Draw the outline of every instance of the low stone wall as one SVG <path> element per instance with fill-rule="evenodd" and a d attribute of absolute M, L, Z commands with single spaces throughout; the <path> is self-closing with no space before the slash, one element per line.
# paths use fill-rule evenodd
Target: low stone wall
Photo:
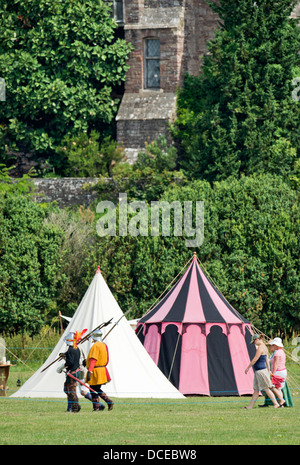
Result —
<path fill-rule="evenodd" d="M 62 207 L 66 207 L 78 205 L 89 206 L 97 197 L 96 192 L 90 189 L 86 189 L 86 186 L 93 186 L 98 182 L 98 178 L 31 178 L 35 188 L 34 193 L 34 199 L 38 202 L 48 202 L 57 201 L 58 205 Z"/>

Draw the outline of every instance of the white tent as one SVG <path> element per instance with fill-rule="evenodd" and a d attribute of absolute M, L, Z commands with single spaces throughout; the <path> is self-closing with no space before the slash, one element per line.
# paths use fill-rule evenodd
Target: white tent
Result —
<path fill-rule="evenodd" d="M 119 306 L 106 283 L 98 267 L 97 271 L 91 283 L 68 326 L 51 354 L 39 370 L 25 382 L 23 386 L 9 397 L 64 398 L 63 388 L 65 373 L 59 374 L 56 370 L 63 362 L 57 362 L 43 372 L 41 371 L 58 357 L 61 352 L 65 352 L 67 348 L 64 338 L 71 331 L 81 331 L 87 328 L 87 334 L 102 323 L 112 319 L 112 324 L 102 328 L 103 336 L 108 335 L 105 341 L 109 350 L 109 363 L 107 367 L 112 380 L 103 386 L 103 390 L 110 396 L 129 398 L 185 398 L 182 394 L 171 384 L 152 360 L 135 334 Z M 82 343 L 78 346 L 87 357 L 92 341 Z M 112 326 L 120 319 L 119 323 L 112 329 Z"/>

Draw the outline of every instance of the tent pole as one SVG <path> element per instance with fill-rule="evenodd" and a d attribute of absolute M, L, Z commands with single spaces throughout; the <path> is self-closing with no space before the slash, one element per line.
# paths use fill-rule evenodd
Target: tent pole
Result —
<path fill-rule="evenodd" d="M 180 335 L 179 331 L 178 333 L 178 336 L 175 349 L 174 350 L 173 358 L 172 361 L 169 373 L 168 380 L 170 381 L 171 374 L 172 372 L 175 359 L 175 358 L 177 351 Z"/>
<path fill-rule="evenodd" d="M 59 309 L 58 315 L 59 313 L 60 326 L 61 330 L 61 334 L 63 334 L 63 327 L 61 315 L 61 311 Z"/>

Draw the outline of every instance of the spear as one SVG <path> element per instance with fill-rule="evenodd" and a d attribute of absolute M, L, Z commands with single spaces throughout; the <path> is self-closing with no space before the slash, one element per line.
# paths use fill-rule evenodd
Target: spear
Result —
<path fill-rule="evenodd" d="M 110 324 L 113 319 L 112 317 L 110 320 L 104 323 L 102 323 L 91 331 L 91 332 L 82 338 L 79 342 L 80 343 L 82 343 L 89 339 L 93 333 L 94 332 L 99 329 L 101 329 L 106 326 Z"/>
<path fill-rule="evenodd" d="M 104 340 L 115 327 L 124 316 L 125 318 L 125 315 L 129 313 L 133 307 L 133 305 L 131 308 L 124 313 L 122 315 L 114 325 L 102 339 L 103 342 Z"/>
<path fill-rule="evenodd" d="M 78 343 L 79 344 L 84 342 L 89 339 L 93 332 L 106 326 L 111 323 L 111 322 L 113 318 L 112 317 L 109 321 L 102 323 L 95 328 L 87 335 L 81 339 Z M 42 370 L 41 373 L 43 372 L 56 362 L 63 359 L 65 355 L 61 355 L 57 358 Z"/>

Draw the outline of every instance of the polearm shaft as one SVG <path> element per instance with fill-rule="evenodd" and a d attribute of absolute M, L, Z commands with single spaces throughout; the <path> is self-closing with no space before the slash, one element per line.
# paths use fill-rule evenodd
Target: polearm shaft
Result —
<path fill-rule="evenodd" d="M 114 325 L 102 339 L 103 342 L 104 340 L 116 326 L 123 317 L 132 310 L 133 306 L 122 315 Z"/>
<path fill-rule="evenodd" d="M 95 328 L 87 335 L 78 342 L 79 345 L 89 339 L 93 332 L 106 326 L 111 323 L 111 322 L 113 318 L 110 319 L 110 320 L 104 323 L 102 323 Z M 41 373 L 43 372 L 51 366 L 56 362 L 63 359 L 64 357 L 62 356 L 60 356 L 52 362 L 41 371 Z"/>
<path fill-rule="evenodd" d="M 110 319 L 110 320 L 106 322 L 101 324 L 95 328 L 88 334 L 82 338 L 79 342 L 80 343 L 82 343 L 89 339 L 93 333 L 94 332 L 98 329 L 101 329 L 111 323 L 111 322 L 113 318 Z"/>
<path fill-rule="evenodd" d="M 113 318 L 110 319 L 110 320 L 104 323 L 102 323 L 91 331 L 91 332 L 79 341 L 78 344 L 82 343 L 89 339 L 90 336 L 91 338 L 92 333 L 98 329 L 100 329 L 110 324 Z M 103 338 L 103 341 L 115 327 L 123 317 L 124 317 L 132 310 L 133 306 L 123 314 L 110 330 Z M 56 362 L 64 358 L 62 357 L 64 356 L 60 356 L 56 359 L 41 371 L 41 373 L 43 372 L 51 366 Z"/>
<path fill-rule="evenodd" d="M 84 383 L 80 380 L 72 375 L 68 372 L 67 371 L 67 376 L 71 377 L 73 379 L 77 382 L 78 382 L 85 387 L 90 391 L 95 392 L 93 393 L 99 394 L 89 386 Z"/>
<path fill-rule="evenodd" d="M 65 357 L 62 356 L 60 356 L 52 362 L 46 367 L 41 371 L 41 373 L 43 372 L 51 366 L 56 362 L 61 360 Z"/>
<path fill-rule="evenodd" d="M 100 325 L 91 332 L 80 341 L 79 343 L 83 342 L 89 338 L 96 329 L 100 329 L 105 326 L 106 326 L 110 323 L 112 319 L 107 322 L 102 324 L 102 326 Z M 91 391 L 97 394 L 99 394 L 97 392 L 93 390 L 90 386 L 88 386 L 84 383 L 80 381 L 80 380 L 73 376 L 68 372 L 67 371 L 67 375 Z M 115 327 L 123 317 L 125 317 L 126 314 L 130 312 L 130 310 L 134 307 L 131 307 L 127 312 L 122 315 L 114 325 L 103 338 L 102 340 L 104 340 L 108 335 Z"/>

